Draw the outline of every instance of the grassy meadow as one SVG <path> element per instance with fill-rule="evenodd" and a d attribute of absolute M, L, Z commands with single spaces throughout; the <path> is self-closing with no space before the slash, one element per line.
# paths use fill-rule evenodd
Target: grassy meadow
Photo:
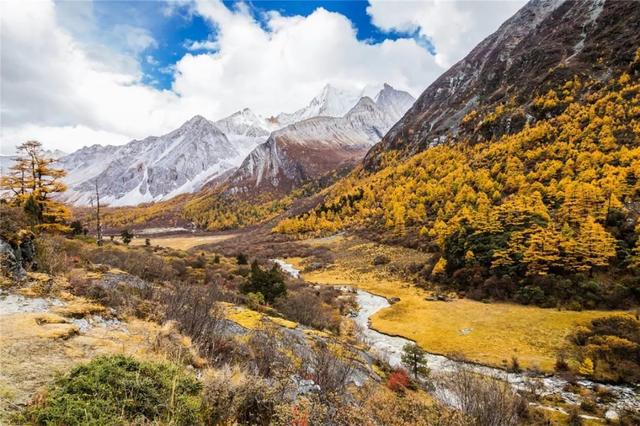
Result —
<path fill-rule="evenodd" d="M 503 368 L 515 356 L 523 368 L 539 369 L 548 372 L 553 370 L 558 350 L 564 346 L 566 337 L 576 325 L 586 323 L 594 318 L 610 315 L 629 315 L 622 311 L 574 311 L 550 309 L 506 303 L 487 303 L 466 299 L 454 299 L 450 302 L 425 300 L 430 293 L 415 286 L 401 276 L 402 267 L 411 262 L 423 259 L 428 255 L 409 249 L 390 247 L 363 241 L 353 237 L 338 237 L 330 239 L 309 240 L 308 244 L 329 248 L 334 257 L 334 264 L 319 270 L 303 272 L 303 279 L 314 283 L 333 285 L 343 284 L 353 286 L 389 298 L 398 297 L 400 301 L 374 315 L 371 320 L 372 327 L 381 332 L 414 340 L 426 350 L 433 353 L 462 355 L 471 361 Z M 373 266 L 374 257 L 383 254 L 391 260 L 387 266 Z M 286 259 L 303 270 L 307 261 L 300 258 Z"/>

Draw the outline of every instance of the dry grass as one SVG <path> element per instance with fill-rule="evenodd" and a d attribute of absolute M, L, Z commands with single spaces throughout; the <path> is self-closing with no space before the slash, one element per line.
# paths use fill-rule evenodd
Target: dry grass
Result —
<path fill-rule="evenodd" d="M 564 345 L 566 335 L 578 324 L 585 323 L 597 317 L 621 313 L 608 311 L 562 311 L 505 303 L 485 303 L 469 300 L 457 300 L 450 302 L 426 301 L 427 292 L 413 286 L 386 267 L 373 267 L 371 259 L 378 253 L 383 253 L 391 258 L 391 264 L 402 264 L 414 261 L 426 255 L 407 249 L 384 247 L 352 238 L 341 238 L 331 245 L 323 244 L 330 248 L 335 257 L 335 264 L 322 270 L 303 273 L 303 279 L 314 283 L 335 285 L 346 284 L 389 298 L 398 296 L 401 300 L 371 318 L 372 327 L 381 332 L 405 337 L 416 341 L 427 351 L 439 354 L 462 354 L 470 360 L 484 364 L 501 367 L 515 355 L 522 367 L 553 371 L 557 350 Z M 305 263 L 298 258 L 291 262 L 303 267 Z"/>
<path fill-rule="evenodd" d="M 75 298 L 73 300 L 60 307 L 53 309 L 55 313 L 68 317 L 81 318 L 94 314 L 99 314 L 103 313 L 107 310 L 104 306 L 90 302 L 83 298 Z"/>
<path fill-rule="evenodd" d="M 79 335 L 77 327 L 60 314 L 63 310 L 58 312 L 28 313 L 20 313 L 0 316 L 0 425 L 10 413 L 29 401 L 36 392 L 48 384 L 58 375 L 66 372 L 79 363 L 87 361 L 99 355 L 123 353 L 149 359 L 157 359 L 162 356 L 153 350 L 152 343 L 158 327 L 156 324 L 137 320 L 127 323 L 126 330 L 113 329 L 102 327 L 93 327 L 85 333 Z M 72 308 L 67 314 L 83 315 L 88 312 L 96 312 L 96 308 L 105 309 L 98 305 L 87 303 L 81 299 L 73 299 L 69 304 Z"/>
<path fill-rule="evenodd" d="M 220 242 L 235 237 L 237 234 L 224 234 L 226 235 L 188 236 L 179 236 L 161 237 L 157 238 L 149 237 L 151 245 L 183 250 L 187 250 L 200 245 L 215 243 Z M 132 240 L 131 245 L 141 246 L 145 245 L 145 236 L 141 236 Z"/>
<path fill-rule="evenodd" d="M 224 304 L 225 308 L 225 316 L 230 320 L 247 329 L 253 330 L 261 328 L 262 322 L 266 319 L 280 326 L 292 329 L 296 328 L 298 323 L 281 318 L 269 316 L 250 309 L 240 307 L 229 304 Z"/>

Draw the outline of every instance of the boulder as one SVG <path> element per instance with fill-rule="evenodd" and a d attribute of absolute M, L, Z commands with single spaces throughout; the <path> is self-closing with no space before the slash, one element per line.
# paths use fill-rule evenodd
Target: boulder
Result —
<path fill-rule="evenodd" d="M 318 270 L 323 269 L 325 265 L 323 263 L 317 262 L 313 262 L 306 266 L 305 270 L 308 271 L 314 271 Z"/>
<path fill-rule="evenodd" d="M 606 411 L 604 415 L 605 419 L 609 421 L 618 421 L 619 419 L 619 414 L 615 411 L 611 409 L 610 409 Z"/>
<path fill-rule="evenodd" d="M 17 280 L 22 279 L 26 277 L 26 272 L 22 265 L 21 260 L 20 262 L 21 257 L 16 256 L 16 252 L 10 244 L 0 238 L 0 267 L 3 274 Z M 20 252 L 20 249 L 16 250 Z"/>

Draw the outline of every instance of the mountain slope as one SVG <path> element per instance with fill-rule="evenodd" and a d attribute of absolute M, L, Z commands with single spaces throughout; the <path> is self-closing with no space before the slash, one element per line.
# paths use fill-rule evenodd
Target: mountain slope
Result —
<path fill-rule="evenodd" d="M 382 239 L 432 252 L 432 261 L 420 266 L 419 278 L 426 287 L 435 283 L 478 300 L 507 300 L 550 307 L 563 306 L 574 309 L 631 307 L 640 303 L 640 31 L 640 5 L 636 2 L 573 2 L 555 3 L 532 1 L 453 69 L 453 75 L 475 58 L 498 53 L 486 46 L 511 47 L 498 62 L 477 62 L 476 75 L 463 75 L 458 86 L 449 86 L 452 70 L 427 89 L 406 115 L 368 155 L 365 164 L 325 192 L 325 202 L 310 211 L 281 221 L 273 230 L 280 233 L 318 235 L 351 228 Z M 544 69 L 526 59 L 539 54 L 545 68 L 560 57 L 564 63 Z M 512 74 L 531 78 L 510 80 Z"/>
<path fill-rule="evenodd" d="M 208 120 L 200 116 L 195 116 L 178 129 L 163 136 L 135 140 L 123 146 L 102 146 L 96 145 L 82 149 L 61 159 L 61 164 L 69 173 L 67 180 L 70 186 L 65 196 L 66 201 L 79 205 L 87 205 L 95 194 L 95 181 L 97 180 L 102 202 L 113 206 L 130 205 L 167 198 L 181 193 L 196 190 L 213 177 L 237 165 L 246 149 L 240 149 L 232 144 L 221 130 Z"/>
<path fill-rule="evenodd" d="M 611 69 L 630 62 L 640 41 L 640 8 L 636 2 L 594 0 L 582 1 L 536 0 L 530 2 L 501 26 L 498 30 L 475 47 L 472 52 L 446 72 L 425 90 L 405 116 L 366 157 L 364 166 L 371 171 L 382 166 L 382 157 L 385 152 L 397 150 L 403 159 L 435 144 L 471 137 L 480 140 L 520 131 L 530 118 L 525 114 L 505 115 L 489 129 L 483 132 L 463 126 L 463 118 L 472 111 L 479 112 L 491 109 L 501 103 L 512 103 L 524 106 L 532 100 L 531 93 L 542 94 L 574 74 L 598 80 L 609 77 Z"/>
<path fill-rule="evenodd" d="M 331 171 L 347 165 L 353 164 L 362 158 L 372 145 L 378 141 L 412 103 L 413 99 L 408 93 L 396 90 L 386 84 L 376 97 L 377 101 L 373 101 L 370 97 L 362 97 L 343 117 L 314 117 L 290 125 L 271 134 L 268 140 L 253 150 L 229 179 L 227 193 L 232 194 L 242 193 L 271 192 L 283 195 L 306 180 L 317 178 Z M 327 94 L 326 88 L 322 96 Z"/>

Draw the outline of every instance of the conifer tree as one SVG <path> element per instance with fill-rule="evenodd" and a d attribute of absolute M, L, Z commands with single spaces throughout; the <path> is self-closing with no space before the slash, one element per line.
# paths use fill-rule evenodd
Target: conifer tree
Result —
<path fill-rule="evenodd" d="M 403 346 L 403 352 L 401 356 L 401 361 L 409 370 L 416 380 L 421 376 L 425 376 L 429 374 L 429 370 L 427 366 L 426 352 L 416 344 L 409 343 Z"/>
<path fill-rule="evenodd" d="M 69 210 L 61 203 L 54 200 L 51 196 L 66 191 L 66 185 L 60 181 L 67 174 L 64 170 L 53 167 L 54 159 L 47 158 L 39 141 L 28 141 L 17 147 L 17 154 L 9 173 L 0 180 L 0 188 L 10 190 L 14 195 L 11 201 L 14 205 L 23 207 L 32 219 L 37 229 L 42 229 L 67 232 L 71 229 L 65 224 L 70 216 Z"/>
<path fill-rule="evenodd" d="M 589 215 L 581 225 L 576 240 L 576 257 L 578 261 L 576 268 L 579 271 L 588 271 L 592 273 L 594 268 L 608 266 L 610 259 L 616 255 L 614 238 L 599 224 Z"/>

